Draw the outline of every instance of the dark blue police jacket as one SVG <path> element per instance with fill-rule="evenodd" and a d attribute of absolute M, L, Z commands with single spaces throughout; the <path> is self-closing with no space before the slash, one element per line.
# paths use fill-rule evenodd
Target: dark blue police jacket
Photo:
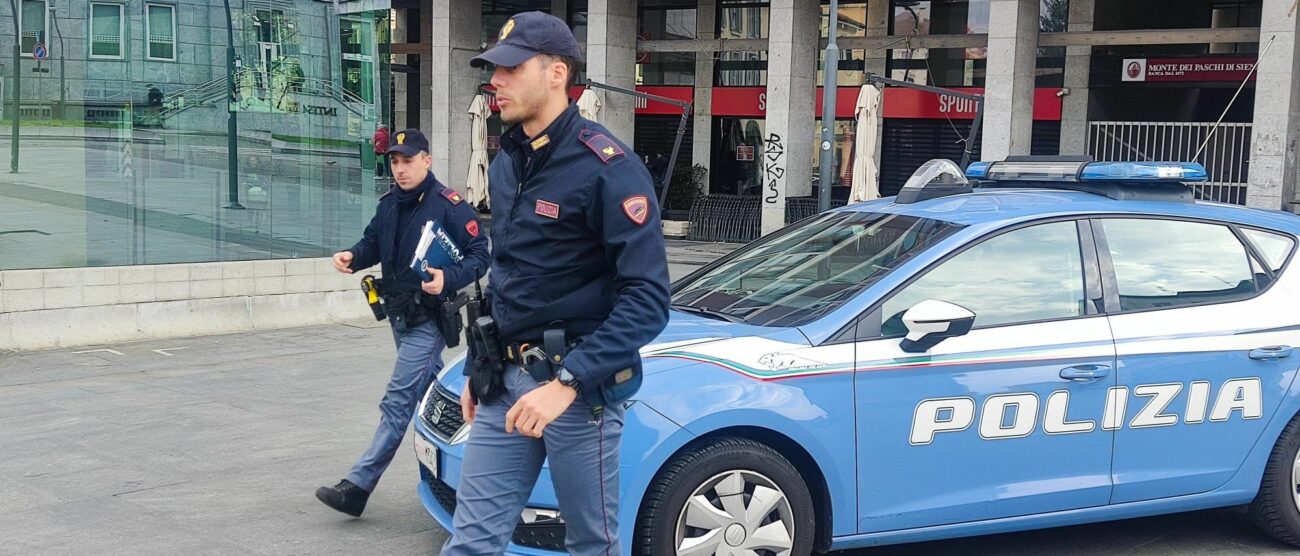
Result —
<path fill-rule="evenodd" d="M 355 272 L 379 264 L 389 287 L 396 292 L 418 292 L 421 288 L 421 277 L 409 266 L 420 238 L 422 226 L 431 219 L 442 226 L 461 250 L 464 257 L 462 261 L 444 270 L 443 298 L 449 297 L 483 275 L 489 263 L 488 239 L 481 231 L 474 211 L 457 192 L 441 184 L 430 171 L 425 183 L 432 182 L 403 230 L 399 230 L 399 213 L 395 186 L 380 197 L 376 213 L 365 230 L 363 238 L 350 248 L 354 258 L 350 266 Z M 396 236 L 400 232 L 400 243 Z"/>
<path fill-rule="evenodd" d="M 659 212 L 650 176 L 643 164 L 602 126 L 581 117 L 572 105 L 542 133 L 532 138 L 525 137 L 521 126 L 514 126 L 501 137 L 501 148 L 488 170 L 493 211 L 491 285 L 491 311 L 505 340 L 519 342 L 538 341 L 553 322 L 563 322 L 570 338 L 583 337 L 582 342 L 567 355 L 564 364 L 585 388 L 598 387 L 607 376 L 640 363 L 639 349 L 654 339 L 667 325 L 669 306 L 669 277 Z"/>

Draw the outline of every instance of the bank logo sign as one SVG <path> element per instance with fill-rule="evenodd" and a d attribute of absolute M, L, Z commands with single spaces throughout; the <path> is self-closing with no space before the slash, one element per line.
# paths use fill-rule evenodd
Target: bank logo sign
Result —
<path fill-rule="evenodd" d="M 1147 59 L 1123 59 L 1123 70 L 1122 81 L 1127 82 L 1141 82 L 1146 81 L 1147 67 Z"/>

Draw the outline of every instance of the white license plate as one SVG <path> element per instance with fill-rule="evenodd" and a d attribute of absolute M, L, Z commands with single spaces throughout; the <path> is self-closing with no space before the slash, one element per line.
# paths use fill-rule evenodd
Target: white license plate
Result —
<path fill-rule="evenodd" d="M 437 447 L 417 433 L 414 436 L 414 448 L 417 459 L 431 474 L 435 478 L 439 478 L 438 451 Z"/>

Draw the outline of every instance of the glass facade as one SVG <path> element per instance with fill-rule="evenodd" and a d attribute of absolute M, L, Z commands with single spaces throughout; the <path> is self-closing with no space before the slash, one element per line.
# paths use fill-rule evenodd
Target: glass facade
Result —
<path fill-rule="evenodd" d="M 867 3 L 840 3 L 838 9 L 838 28 L 837 37 L 842 38 L 867 36 Z M 842 86 L 859 86 L 865 83 L 866 67 L 866 51 L 859 49 L 845 49 L 841 47 L 837 83 Z M 829 5 L 823 4 L 821 8 L 820 36 L 826 39 L 829 35 Z M 819 86 L 824 83 L 825 54 L 824 49 L 818 51 L 818 70 L 815 81 Z"/>
<path fill-rule="evenodd" d="M 763 174 L 763 144 L 765 136 L 765 118 L 714 117 L 713 122 L 711 168 L 709 174 L 710 183 L 709 192 L 715 194 L 759 195 Z"/>
<path fill-rule="evenodd" d="M 227 15 L 220 3 L 201 1 L 50 2 L 23 0 L 18 30 L 0 7 L 0 42 L 20 41 L 23 57 L 0 61 L 3 97 L 1 149 L 11 154 L 11 173 L 0 174 L 0 269 L 51 268 L 325 256 L 355 241 L 372 215 L 378 195 L 388 189 L 388 181 L 376 178 L 372 139 L 377 123 L 391 122 L 388 50 L 389 10 L 336 13 L 332 4 L 313 0 L 249 1 L 236 4 L 232 14 L 235 61 L 227 68 Z M 232 149 L 227 120 L 233 112 L 239 128 Z M 234 98 L 227 97 L 227 77 L 233 73 Z M 238 168 L 231 180 L 228 163 L 233 155 Z"/>
<path fill-rule="evenodd" d="M 903 47 L 890 50 L 888 65 L 889 76 L 895 79 L 940 87 L 983 87 L 986 58 L 986 48 L 909 48 L 905 41 Z M 989 0 L 891 0 L 890 32 L 895 35 L 984 34 L 988 33 L 989 11 Z"/>
<path fill-rule="evenodd" d="M 638 39 L 643 40 L 680 40 L 696 38 L 696 0 L 643 0 L 638 6 Z M 637 62 L 637 85 L 694 85 L 695 53 L 644 53 L 639 55 Z"/>
<path fill-rule="evenodd" d="M 769 35 L 769 3 L 737 0 L 724 0 L 718 3 L 717 26 L 717 38 L 722 39 L 766 39 Z M 767 86 L 767 62 L 768 52 L 764 51 L 730 51 L 717 53 L 717 60 L 715 64 L 715 86 Z"/>
<path fill-rule="evenodd" d="M 984 87 L 987 53 L 985 48 L 908 48 L 905 40 L 903 47 L 890 50 L 888 64 L 889 76 L 895 79 L 942 87 Z M 989 0 L 892 0 L 891 35 L 985 34 L 989 32 Z M 1062 85 L 1065 53 L 1065 47 L 1038 48 L 1036 87 L 1058 87 Z M 1065 32 L 1068 22 L 1068 0 L 1040 0 L 1039 29 L 1043 32 Z"/>

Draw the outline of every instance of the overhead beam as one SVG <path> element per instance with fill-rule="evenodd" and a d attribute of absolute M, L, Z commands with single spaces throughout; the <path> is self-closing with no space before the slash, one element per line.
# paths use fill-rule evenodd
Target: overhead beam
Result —
<path fill-rule="evenodd" d="M 1154 30 L 1045 32 L 1039 34 L 1038 46 L 1091 46 L 1232 43 L 1257 43 L 1259 39 L 1259 28 L 1208 28 L 1204 29 L 1176 29 Z M 986 34 L 944 35 L 917 35 L 910 38 L 904 35 L 852 37 L 837 39 L 842 49 L 873 50 L 911 48 L 986 48 L 988 39 Z M 638 42 L 637 51 L 646 53 L 758 51 L 768 50 L 767 39 L 731 39 L 689 40 L 655 40 Z M 820 45 L 824 48 L 826 40 L 822 39 Z M 397 54 L 397 44 L 393 50 Z"/>
<path fill-rule="evenodd" d="M 1128 30 L 1124 31 L 1084 31 L 1039 33 L 1039 46 L 1089 46 L 1130 45 L 1195 44 L 1222 43 L 1255 43 L 1259 41 L 1260 32 L 1258 28 L 1207 28 L 1199 29 Z"/>
<path fill-rule="evenodd" d="M 689 40 L 655 40 L 638 42 L 638 51 L 651 53 L 662 52 L 707 52 L 760 51 L 768 49 L 767 39 L 733 39 Z M 910 46 L 914 48 L 971 48 L 984 46 L 987 42 L 987 34 L 971 34 L 969 35 L 919 35 L 911 38 Z M 907 36 L 871 36 L 869 37 L 850 37 L 837 39 L 837 43 L 844 49 L 881 50 L 889 48 L 907 48 Z M 826 38 L 820 41 L 821 48 L 825 46 Z"/>

